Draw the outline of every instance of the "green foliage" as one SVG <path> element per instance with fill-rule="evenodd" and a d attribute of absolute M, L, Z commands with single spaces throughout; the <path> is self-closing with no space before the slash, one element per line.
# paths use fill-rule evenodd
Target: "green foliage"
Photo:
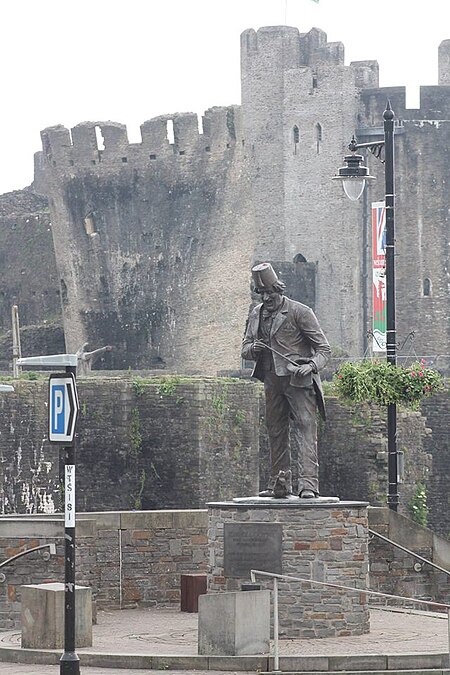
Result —
<path fill-rule="evenodd" d="M 25 371 L 20 374 L 20 379 L 27 380 L 35 381 L 45 376 L 45 374 L 40 373 L 33 371 Z"/>
<path fill-rule="evenodd" d="M 235 425 L 238 426 L 242 425 L 245 422 L 246 416 L 244 412 L 240 410 L 237 410 L 235 414 Z"/>
<path fill-rule="evenodd" d="M 222 393 L 213 394 L 211 401 L 214 409 L 218 415 L 223 416 L 226 411 L 230 409 L 227 403 L 227 395 L 225 391 L 220 392 Z"/>
<path fill-rule="evenodd" d="M 146 382 L 143 378 L 139 377 L 134 380 L 133 380 L 132 384 L 133 390 L 136 396 L 140 396 L 144 393 L 146 386 Z"/>
<path fill-rule="evenodd" d="M 133 408 L 131 412 L 131 427 L 130 431 L 131 439 L 132 446 L 136 454 L 138 453 L 141 448 L 142 444 L 142 436 L 140 430 L 140 416 L 138 408 Z"/>
<path fill-rule="evenodd" d="M 428 510 L 427 503 L 427 496 L 425 484 L 422 481 L 416 484 L 416 490 L 414 495 L 408 505 L 408 509 L 412 519 L 418 524 L 424 527 L 428 526 L 427 525 Z"/>
<path fill-rule="evenodd" d="M 173 396 L 175 393 L 177 386 L 181 383 L 181 378 L 178 376 L 169 376 L 165 378 L 162 378 L 159 384 L 158 388 L 158 392 L 160 396 L 164 397 Z"/>
<path fill-rule="evenodd" d="M 183 378 L 174 375 L 160 378 L 145 378 L 137 377 L 132 381 L 133 390 L 136 396 L 142 396 L 150 385 L 157 386 L 157 392 L 160 397 L 169 397 L 174 395 L 179 384 L 180 384 L 184 381 L 190 382 L 190 378 Z M 183 402 L 184 397 L 180 396 L 176 398 L 176 403 L 179 404 Z"/>
<path fill-rule="evenodd" d="M 323 381 L 322 382 L 322 387 L 324 395 L 325 396 L 336 396 L 337 394 L 336 387 L 334 383 L 334 382 L 326 380 L 325 380 Z"/>
<path fill-rule="evenodd" d="M 133 497 L 133 508 L 136 510 L 141 510 L 142 506 L 142 497 L 144 490 L 146 479 L 146 473 L 143 468 L 140 473 L 139 479 L 138 490 L 137 494 Z"/>
<path fill-rule="evenodd" d="M 336 392 L 340 398 L 346 402 L 354 403 L 371 402 L 381 405 L 396 404 L 401 404 L 414 409 L 418 408 L 422 398 L 429 396 L 443 389 L 443 380 L 440 374 L 433 370 L 426 367 L 424 361 L 414 363 L 407 367 L 393 365 L 385 361 L 368 360 L 360 362 L 345 362 L 339 369 L 333 379 Z"/>

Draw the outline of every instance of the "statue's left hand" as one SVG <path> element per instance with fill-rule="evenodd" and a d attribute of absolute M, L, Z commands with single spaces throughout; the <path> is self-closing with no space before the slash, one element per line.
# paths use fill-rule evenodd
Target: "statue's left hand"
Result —
<path fill-rule="evenodd" d="M 312 365 L 308 363 L 307 364 L 303 364 L 294 370 L 294 375 L 298 377 L 303 377 L 310 374 L 314 370 Z"/>

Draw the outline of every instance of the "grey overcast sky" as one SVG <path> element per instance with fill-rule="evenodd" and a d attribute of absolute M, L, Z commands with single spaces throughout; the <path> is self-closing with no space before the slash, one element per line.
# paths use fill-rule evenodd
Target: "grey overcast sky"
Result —
<path fill-rule="evenodd" d="M 343 41 L 347 64 L 354 60 L 376 59 L 380 63 L 380 86 L 406 86 L 408 107 L 418 106 L 418 86 L 437 84 L 438 71 L 437 54 L 440 41 L 450 38 L 450 0 L 318 0 L 196 0 L 6 0 L 2 0 L 0 8 L 0 60 L 2 92 L 0 193 L 22 188 L 32 182 L 34 152 L 41 149 L 40 130 L 58 123 L 69 127 L 86 120 L 111 120 L 127 124 L 130 142 L 140 142 L 139 125 L 147 119 L 161 114 L 192 111 L 200 115 L 210 106 L 240 104 L 240 33 L 247 28 L 275 25 L 291 25 L 306 33 L 314 26 L 325 30 L 329 41 Z"/>

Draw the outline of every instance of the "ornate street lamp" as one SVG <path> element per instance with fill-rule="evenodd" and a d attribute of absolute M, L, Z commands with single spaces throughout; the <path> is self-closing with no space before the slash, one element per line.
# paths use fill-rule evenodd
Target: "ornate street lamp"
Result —
<path fill-rule="evenodd" d="M 355 154 L 357 149 L 368 148 L 379 160 L 384 146 L 384 153 L 385 179 L 385 204 L 386 218 L 385 222 L 386 236 L 385 254 L 386 276 L 386 350 L 388 363 L 396 366 L 395 274 L 394 182 L 394 115 L 389 100 L 383 114 L 384 126 L 384 140 L 370 143 L 357 144 L 354 137 L 348 148 L 352 154 L 346 156 L 344 160 L 346 164 L 333 179 L 342 181 L 344 190 L 348 197 L 354 201 L 358 200 L 364 189 L 366 182 L 375 178 L 368 174 L 368 169 L 363 164 L 363 156 Z M 399 499 L 398 490 L 397 420 L 396 404 L 388 404 L 387 409 L 388 460 L 388 505 L 391 510 L 397 511 Z"/>

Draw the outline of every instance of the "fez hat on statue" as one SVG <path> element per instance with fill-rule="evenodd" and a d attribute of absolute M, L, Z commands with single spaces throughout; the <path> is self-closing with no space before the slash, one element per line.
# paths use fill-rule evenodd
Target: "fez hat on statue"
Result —
<path fill-rule="evenodd" d="M 252 269 L 252 275 L 254 284 L 256 289 L 272 289 L 276 286 L 282 289 L 286 286 L 277 276 L 275 271 L 270 263 L 265 262 L 255 266 Z"/>

